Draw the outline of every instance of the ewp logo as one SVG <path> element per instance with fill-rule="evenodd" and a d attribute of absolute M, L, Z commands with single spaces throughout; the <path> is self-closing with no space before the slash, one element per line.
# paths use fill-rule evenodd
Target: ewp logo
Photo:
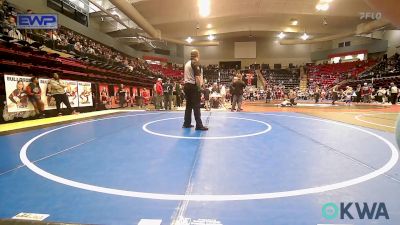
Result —
<path fill-rule="evenodd" d="M 57 29 L 58 27 L 58 15 L 56 14 L 18 14 L 17 17 L 17 28 L 20 29 Z"/>
<path fill-rule="evenodd" d="M 341 203 L 339 208 L 335 203 L 329 203 L 323 204 L 322 211 L 322 216 L 329 220 L 340 218 L 338 219 L 348 219 L 353 220 L 357 216 L 359 217 L 355 219 L 370 219 L 368 220 L 374 219 L 376 220 L 382 217 L 388 220 L 389 216 L 385 203 L 373 203 L 372 206 L 365 202 L 361 204 L 357 202 L 353 203 L 354 202 L 345 203 Z M 354 205 L 356 213 L 350 210 Z"/>

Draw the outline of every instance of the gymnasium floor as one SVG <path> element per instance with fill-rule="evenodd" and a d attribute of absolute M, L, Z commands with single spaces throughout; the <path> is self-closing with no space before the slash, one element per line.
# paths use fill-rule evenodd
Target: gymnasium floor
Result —
<path fill-rule="evenodd" d="M 391 225 L 400 224 L 400 169 L 394 131 L 395 122 L 400 111 L 398 107 L 354 107 L 325 108 L 311 107 L 284 108 L 259 106 L 255 103 L 246 105 L 246 112 L 240 113 L 220 112 L 202 112 L 203 120 L 211 129 L 207 132 L 198 132 L 193 129 L 181 129 L 183 112 L 162 112 L 110 111 L 111 114 L 98 115 L 77 121 L 64 121 L 35 129 L 33 125 L 27 125 L 30 129 L 11 131 L 13 127 L 8 126 L 9 131 L 0 136 L 0 218 L 9 219 L 22 212 L 27 213 L 49 214 L 45 221 L 91 224 L 146 225 L 203 225 L 207 224 L 240 225 L 297 225 L 342 224 L 364 225 L 369 224 Z M 390 218 L 381 217 L 373 220 L 359 219 L 355 207 L 350 209 L 355 219 L 341 218 L 327 219 L 322 216 L 322 206 L 328 202 L 339 203 L 384 203 Z"/>

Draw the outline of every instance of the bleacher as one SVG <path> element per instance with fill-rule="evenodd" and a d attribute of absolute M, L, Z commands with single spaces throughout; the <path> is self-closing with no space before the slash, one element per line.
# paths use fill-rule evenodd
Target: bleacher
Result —
<path fill-rule="evenodd" d="M 396 54 L 388 59 L 384 59 L 382 60 L 374 66 L 359 75 L 358 79 L 349 80 L 341 85 L 346 87 L 346 85 L 350 86 L 355 87 L 359 84 L 361 85 L 364 83 L 371 83 L 376 88 L 382 87 L 387 88 L 389 87 L 390 83 L 394 82 L 398 86 L 400 86 L 400 54 Z"/>
<path fill-rule="evenodd" d="M 285 86 L 285 89 L 293 89 L 297 87 L 299 87 L 300 81 L 300 73 L 299 69 L 295 68 L 290 68 L 292 69 L 265 69 L 261 70 L 261 72 L 266 81 L 269 86 L 276 86 L 281 85 Z"/>
<path fill-rule="evenodd" d="M 121 83 L 147 86 L 153 82 L 153 79 L 146 77 L 144 71 L 139 70 L 134 72 L 125 67 L 118 67 L 114 66 L 110 68 L 105 68 L 107 64 L 100 66 L 99 62 L 93 61 L 84 61 L 80 59 L 68 58 L 64 58 L 55 53 L 51 53 L 23 45 L 18 44 L 18 42 L 5 42 L 5 36 L 0 36 L 0 64 L 4 71 L 21 74 L 29 74 L 48 75 L 55 72 L 62 74 L 64 79 L 76 79 L 86 81 L 96 81 L 114 83 Z"/>
<path fill-rule="evenodd" d="M 152 64 L 151 63 L 150 67 L 153 72 L 157 72 L 162 74 L 166 77 L 168 77 L 174 79 L 178 79 L 183 77 L 183 71 L 181 70 L 176 70 L 172 68 L 168 67 L 163 67 L 162 65 Z"/>
<path fill-rule="evenodd" d="M 218 82 L 222 84 L 227 85 L 231 82 L 236 73 L 236 70 L 232 69 L 220 69 L 213 67 L 206 67 L 203 72 L 204 78 L 205 79 L 206 79 L 208 83 L 213 83 Z"/>
<path fill-rule="evenodd" d="M 207 81 L 207 83 L 211 84 L 216 82 L 221 84 L 222 85 L 230 86 L 230 84 L 238 71 L 234 69 L 219 69 L 215 67 L 209 66 L 205 68 L 203 73 L 204 77 Z M 243 76 L 243 80 L 247 85 L 247 79 L 246 74 L 250 73 L 255 74 L 255 73 L 254 70 L 250 69 L 244 69 L 239 71 Z M 253 85 L 256 86 L 257 80 L 256 74 L 253 78 Z"/>
<path fill-rule="evenodd" d="M 356 78 L 358 74 L 359 74 L 375 64 L 375 61 L 369 60 L 370 61 L 366 60 L 362 61 L 347 62 L 335 64 L 330 64 L 314 65 L 309 67 L 307 72 L 308 74 L 308 80 L 309 84 L 317 84 L 321 86 L 328 87 L 332 86 L 334 83 L 338 83 L 344 80 L 352 78 Z"/>
<path fill-rule="evenodd" d="M 162 68 L 158 70 L 152 70 L 146 62 L 142 59 L 129 56 L 116 50 L 111 47 L 104 45 L 76 32 L 61 26 L 58 30 L 20 30 L 16 29 L 15 16 L 20 12 L 5 1 L 1 8 L 0 21 L 0 64 L 4 68 L 2 71 L 21 74 L 26 73 L 30 74 L 45 75 L 55 72 L 63 73 L 66 78 L 73 76 L 78 80 L 98 81 L 102 81 L 110 83 L 120 83 L 144 86 L 151 86 L 155 81 L 159 77 L 169 76 L 177 79 L 182 76 L 182 70 L 174 70 L 174 68 Z"/>
<path fill-rule="evenodd" d="M 396 54 L 389 58 L 390 59 L 385 59 L 381 61 L 374 66 L 367 70 L 361 74 L 360 73 L 359 79 L 366 79 L 377 78 L 390 77 L 400 75 L 400 54 Z"/>

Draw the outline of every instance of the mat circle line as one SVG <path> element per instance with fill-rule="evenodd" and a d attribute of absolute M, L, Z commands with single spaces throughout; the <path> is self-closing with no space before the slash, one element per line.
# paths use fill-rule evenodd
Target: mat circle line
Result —
<path fill-rule="evenodd" d="M 143 125 L 142 128 L 145 132 L 154 135 L 168 138 L 185 139 L 194 139 L 201 140 L 199 139 L 208 140 L 233 139 L 242 138 L 255 136 L 267 133 L 267 132 L 271 131 L 272 127 L 271 125 L 265 122 L 257 120 L 239 117 L 224 116 L 223 118 L 242 120 L 250 121 L 260 123 L 266 126 L 267 128 L 259 132 L 252 133 L 248 134 L 239 135 L 227 136 L 200 136 L 194 137 L 188 136 L 170 135 L 152 131 L 147 127 L 150 125 L 158 122 L 171 120 L 178 119 L 182 119 L 182 117 L 175 117 L 151 121 Z M 220 116 L 209 116 L 212 118 L 218 117 Z"/>
<path fill-rule="evenodd" d="M 376 123 L 362 119 L 360 118 L 367 116 L 381 115 L 390 114 L 400 114 L 398 113 L 377 113 L 373 114 L 360 114 L 355 116 L 354 118 L 359 121 L 362 122 L 378 126 L 384 127 L 391 128 L 395 129 L 397 127 L 391 126 L 390 126 L 382 124 Z"/>
<path fill-rule="evenodd" d="M 287 191 L 274 192 L 251 194 L 212 195 L 203 195 L 197 194 L 191 195 L 169 194 L 145 192 L 141 192 L 122 190 L 97 186 L 79 182 L 60 177 L 43 170 L 30 161 L 27 156 L 28 149 L 31 144 L 38 139 L 50 133 L 69 127 L 92 122 L 119 118 L 145 115 L 162 114 L 160 113 L 146 114 L 140 114 L 111 117 L 87 121 L 71 124 L 50 130 L 40 134 L 34 137 L 24 144 L 20 152 L 20 159 L 24 165 L 35 173 L 43 177 L 58 183 L 77 188 L 90 191 L 114 195 L 129 197 L 148 199 L 159 200 L 186 201 L 237 201 L 254 200 L 280 198 L 297 196 L 320 193 L 348 187 L 368 181 L 381 175 L 387 172 L 395 166 L 399 158 L 399 154 L 397 149 L 391 142 L 379 135 L 367 130 L 355 126 L 328 120 L 309 117 L 274 114 L 248 113 L 255 115 L 287 117 L 290 118 L 303 119 L 324 122 L 331 124 L 339 125 L 357 130 L 373 136 L 385 143 L 391 151 L 391 158 L 382 167 L 367 174 L 358 177 L 332 184 Z"/>

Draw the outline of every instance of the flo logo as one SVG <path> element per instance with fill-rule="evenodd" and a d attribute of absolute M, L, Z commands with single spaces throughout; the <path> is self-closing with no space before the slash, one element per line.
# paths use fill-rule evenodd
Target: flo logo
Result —
<path fill-rule="evenodd" d="M 330 202 L 323 205 L 322 210 L 322 216 L 328 220 L 337 219 L 367 219 L 371 220 L 373 219 L 377 220 L 382 218 L 389 219 L 389 215 L 385 203 L 380 202 L 380 203 L 375 202 L 371 204 L 365 203 L 367 202 L 361 203 L 355 202 L 343 203 L 343 202 L 338 205 L 334 203 Z"/>

